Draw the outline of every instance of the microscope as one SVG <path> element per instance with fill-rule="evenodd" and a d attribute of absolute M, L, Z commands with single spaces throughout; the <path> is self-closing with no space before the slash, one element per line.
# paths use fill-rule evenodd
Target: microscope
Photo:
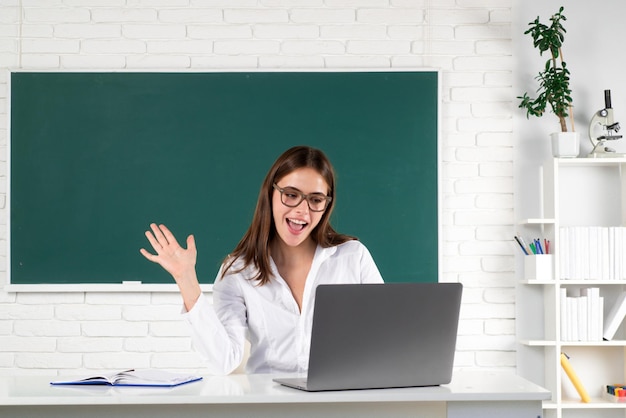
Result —
<path fill-rule="evenodd" d="M 605 107 L 595 113 L 592 117 L 589 128 L 589 135 L 593 148 L 588 157 L 592 158 L 613 157 L 611 158 L 624 157 L 626 154 L 616 153 L 615 150 L 605 145 L 606 141 L 617 140 L 623 137 L 617 134 L 620 129 L 619 123 L 614 121 L 610 90 L 604 90 Z"/>

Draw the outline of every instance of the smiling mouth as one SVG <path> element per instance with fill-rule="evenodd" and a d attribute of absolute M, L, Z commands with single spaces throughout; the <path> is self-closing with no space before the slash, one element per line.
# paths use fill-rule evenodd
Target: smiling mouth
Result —
<path fill-rule="evenodd" d="M 298 232 L 303 230 L 308 224 L 305 222 L 300 220 L 294 219 L 289 219 L 288 217 L 287 222 L 289 227 L 293 230 Z"/>

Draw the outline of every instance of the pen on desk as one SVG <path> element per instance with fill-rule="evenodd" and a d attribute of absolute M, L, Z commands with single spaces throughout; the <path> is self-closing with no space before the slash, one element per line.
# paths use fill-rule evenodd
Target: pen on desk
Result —
<path fill-rule="evenodd" d="M 525 255 L 529 255 L 527 251 L 524 246 L 520 240 L 517 236 L 514 236 L 514 238 L 519 245 L 522 250 L 523 251 Z"/>

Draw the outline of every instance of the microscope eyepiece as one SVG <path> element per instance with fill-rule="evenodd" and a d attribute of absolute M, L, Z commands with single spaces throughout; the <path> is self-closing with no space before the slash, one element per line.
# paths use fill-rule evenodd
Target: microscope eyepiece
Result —
<path fill-rule="evenodd" d="M 610 109 L 612 108 L 611 99 L 611 95 L 610 90 L 606 90 L 604 91 L 605 101 L 605 107 L 606 109 Z"/>

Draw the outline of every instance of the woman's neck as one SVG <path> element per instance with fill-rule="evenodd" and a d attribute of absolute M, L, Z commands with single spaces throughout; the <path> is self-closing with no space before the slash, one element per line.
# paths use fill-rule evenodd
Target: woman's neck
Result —
<path fill-rule="evenodd" d="M 278 237 L 271 245 L 271 255 L 275 263 L 280 266 L 294 266 L 306 262 L 310 263 L 315 253 L 317 245 L 312 239 L 308 239 L 296 247 L 288 246 Z"/>

